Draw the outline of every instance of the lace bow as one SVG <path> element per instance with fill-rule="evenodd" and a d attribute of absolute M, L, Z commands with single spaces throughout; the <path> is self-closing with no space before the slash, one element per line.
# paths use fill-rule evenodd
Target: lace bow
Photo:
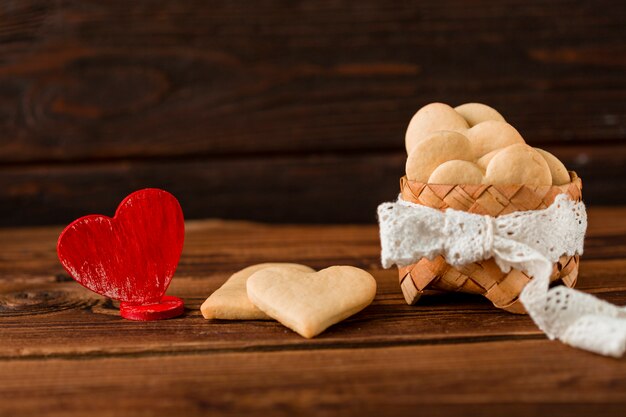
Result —
<path fill-rule="evenodd" d="M 550 339 L 557 339 L 572 346 L 604 355 L 620 357 L 626 349 L 626 309 L 618 307 L 585 293 L 562 286 L 549 289 L 550 277 L 555 262 L 563 255 L 583 254 L 583 245 L 587 222 L 584 203 L 571 201 L 564 193 L 557 197 L 552 205 L 546 209 L 514 213 L 497 217 L 485 216 L 449 209 L 443 212 L 438 210 L 404 201 L 400 198 L 395 202 L 381 204 L 378 208 L 381 243 L 381 258 L 383 267 L 388 268 L 394 264 L 401 266 L 413 264 L 423 257 L 430 259 L 442 254 L 450 265 L 459 266 L 487 259 L 493 258 L 503 273 L 513 268 L 521 270 L 533 278 L 520 294 L 520 299 L 526 310 L 537 325 Z"/>

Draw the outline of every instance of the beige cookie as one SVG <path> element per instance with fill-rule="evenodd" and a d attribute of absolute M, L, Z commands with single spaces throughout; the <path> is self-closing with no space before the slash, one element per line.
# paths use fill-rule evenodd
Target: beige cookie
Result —
<path fill-rule="evenodd" d="M 307 338 L 312 338 L 331 326 L 360 311 L 373 301 L 376 291 L 376 281 L 368 272 L 351 266 L 334 266 L 317 272 L 305 272 L 292 270 L 269 268 L 257 272 L 248 279 L 247 286 L 248 297 L 258 308 L 287 327 Z"/>
<path fill-rule="evenodd" d="M 448 105 L 443 103 L 431 103 L 421 108 L 412 118 L 408 126 L 405 137 L 405 142 L 407 154 L 410 154 L 413 147 L 422 140 L 429 136 L 431 133 L 444 130 L 449 131 L 464 131 L 469 127 L 464 118 Z"/>
<path fill-rule="evenodd" d="M 484 155 L 478 159 L 476 163 L 481 169 L 486 170 L 486 168 L 493 157 L 504 148 L 500 148 L 492 151 Z"/>
<path fill-rule="evenodd" d="M 560 160 L 550 153 L 544 150 L 538 148 L 534 148 L 546 161 L 551 172 L 552 180 L 553 185 L 562 185 L 567 184 L 571 181 L 570 176 L 567 170 L 563 164 Z"/>
<path fill-rule="evenodd" d="M 409 155 L 406 162 L 406 174 L 408 179 L 426 183 L 432 172 L 441 164 L 447 161 L 454 160 L 472 160 L 472 151 L 470 143 L 466 137 L 458 132 L 446 131 L 442 131 L 434 133 L 414 146 Z"/>
<path fill-rule="evenodd" d="M 469 129 L 466 133 L 467 137 L 471 143 L 475 158 L 479 158 L 494 150 L 516 144 L 523 144 L 526 142 L 515 128 L 506 122 L 489 120 L 480 123 Z"/>
<path fill-rule="evenodd" d="M 246 284 L 249 277 L 257 271 L 269 268 L 275 268 L 305 272 L 314 272 L 314 270 L 304 265 L 289 263 L 264 263 L 247 267 L 235 273 L 217 290 L 210 295 L 201 306 L 201 311 L 204 318 L 210 319 L 247 320 L 262 319 L 268 320 L 272 319 L 260 310 L 256 308 L 248 298 Z"/>
<path fill-rule="evenodd" d="M 485 177 L 485 183 L 490 184 L 514 184 L 537 185 L 552 185 L 552 179 L 550 171 L 547 163 L 541 155 L 531 147 L 525 144 L 517 144 L 506 147 L 499 152 L 492 158 L 487 167 Z"/>
<path fill-rule="evenodd" d="M 462 105 L 461 105 L 454 108 L 467 122 L 470 127 L 471 127 L 485 121 L 492 120 L 505 122 L 504 118 L 501 114 L 491 107 L 480 103 L 467 103 Z"/>
<path fill-rule="evenodd" d="M 481 184 L 483 181 L 484 175 L 482 170 L 475 164 L 469 161 L 457 160 L 453 160 L 442 163 L 434 170 L 428 179 L 428 183 L 433 184 Z"/>

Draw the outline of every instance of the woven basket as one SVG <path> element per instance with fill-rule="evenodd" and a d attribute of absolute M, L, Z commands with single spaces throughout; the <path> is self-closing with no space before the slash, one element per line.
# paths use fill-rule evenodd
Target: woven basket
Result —
<path fill-rule="evenodd" d="M 449 208 L 484 215 L 497 216 L 519 211 L 543 209 L 551 205 L 557 195 L 565 193 L 574 201 L 581 201 L 582 182 L 575 172 L 570 172 L 571 183 L 560 186 L 494 185 L 453 185 L 427 184 L 408 180 L 405 176 L 400 181 L 402 199 L 418 204 L 442 210 Z M 423 258 L 416 263 L 399 269 L 400 284 L 405 298 L 408 304 L 415 304 L 425 290 L 456 291 L 483 295 L 492 302 L 494 306 L 513 313 L 524 314 L 525 310 L 518 298 L 522 290 L 531 278 L 521 271 L 513 269 L 508 273 L 503 273 L 493 259 L 478 262 L 455 268 L 447 264 L 441 255 L 432 260 Z M 554 266 L 551 281 L 557 281 L 569 287 L 574 287 L 578 272 L 579 256 L 562 256 Z"/>

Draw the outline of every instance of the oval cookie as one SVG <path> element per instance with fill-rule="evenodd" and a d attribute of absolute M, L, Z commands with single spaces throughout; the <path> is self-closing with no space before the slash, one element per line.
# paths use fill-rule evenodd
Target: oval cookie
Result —
<path fill-rule="evenodd" d="M 405 137 L 405 142 L 407 153 L 410 153 L 413 147 L 432 133 L 436 131 L 455 131 L 459 130 L 463 131 L 469 127 L 464 118 L 448 105 L 443 103 L 431 103 L 421 108 L 412 118 L 408 126 Z"/>
<path fill-rule="evenodd" d="M 471 162 L 462 160 L 452 160 L 443 163 L 434 170 L 428 179 L 428 183 L 433 184 L 481 184 L 484 178 L 483 171 L 475 164 Z"/>
<path fill-rule="evenodd" d="M 560 160 L 550 153 L 542 149 L 534 148 L 546 161 L 550 170 L 552 178 L 552 185 L 562 185 L 567 184 L 571 181 L 570 176 L 567 170 L 563 164 Z"/>
<path fill-rule="evenodd" d="M 505 122 L 504 118 L 501 114 L 491 107 L 480 103 L 468 103 L 461 105 L 454 108 L 467 122 L 470 127 L 485 121 L 492 120 Z"/>
<path fill-rule="evenodd" d="M 490 184 L 514 184 L 537 185 L 552 185 L 552 179 L 550 170 L 546 161 L 541 155 L 531 147 L 525 144 L 516 144 L 503 149 L 492 158 L 487 167 L 485 177 L 485 183 Z"/>
<path fill-rule="evenodd" d="M 433 133 L 425 139 L 416 144 L 409 154 L 406 163 L 406 174 L 408 179 L 425 183 L 427 182 L 432 172 L 441 164 L 447 161 L 454 160 L 470 160 L 472 155 L 471 147 L 467 138 L 463 135 L 457 132 L 447 131 L 443 131 Z"/>
<path fill-rule="evenodd" d="M 488 153 L 494 150 L 516 144 L 523 144 L 526 142 L 515 128 L 506 122 L 489 120 L 477 124 L 467 131 L 467 137 L 471 143 L 475 158 L 479 158 Z"/>

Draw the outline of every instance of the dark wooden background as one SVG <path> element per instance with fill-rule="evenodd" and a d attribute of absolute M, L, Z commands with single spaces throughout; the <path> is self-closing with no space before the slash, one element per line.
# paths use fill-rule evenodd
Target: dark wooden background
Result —
<path fill-rule="evenodd" d="M 626 204 L 626 1 L 397 1 L 277 1 L 17 0 L 0 2 L 0 226 L 63 223 L 90 212 L 112 214 L 117 203 L 130 191 L 149 186 L 166 188 L 179 197 L 188 218 L 217 217 L 283 222 L 374 222 L 377 202 L 395 197 L 404 162 L 403 137 L 406 124 L 416 109 L 430 101 L 444 101 L 454 105 L 469 101 L 485 102 L 499 109 L 532 145 L 547 148 L 583 177 L 588 204 Z"/>

